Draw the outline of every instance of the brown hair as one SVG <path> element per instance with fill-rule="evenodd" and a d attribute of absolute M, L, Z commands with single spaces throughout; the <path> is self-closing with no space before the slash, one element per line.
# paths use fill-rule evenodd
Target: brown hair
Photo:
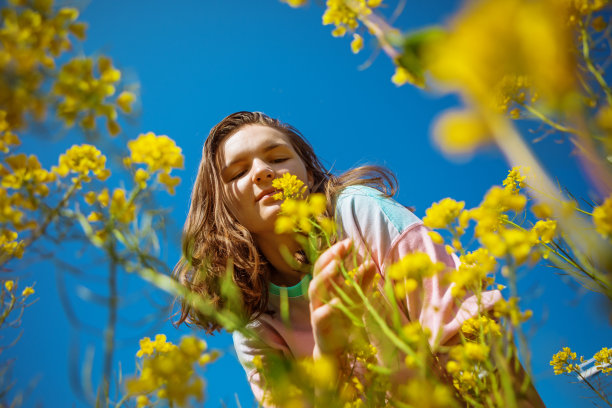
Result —
<path fill-rule="evenodd" d="M 228 202 L 223 190 L 217 153 L 222 142 L 243 127 L 249 125 L 261 125 L 273 128 L 287 136 L 313 180 L 312 192 L 324 192 L 328 199 L 328 214 L 334 214 L 335 198 L 344 187 L 360 184 L 375 187 L 388 196 L 395 194 L 396 178 L 388 169 L 376 166 L 362 166 L 351 170 L 337 177 L 332 175 L 322 164 L 309 144 L 297 129 L 259 112 L 240 111 L 228 116 L 212 128 L 204 144 L 201 160 L 191 197 L 191 204 L 183 230 L 182 245 L 183 256 L 174 269 L 173 276 L 189 289 L 211 302 L 218 309 L 230 307 L 230 302 L 221 295 L 221 283 L 227 269 L 228 261 L 233 263 L 233 281 L 242 295 L 240 310 L 232 310 L 250 320 L 267 311 L 269 276 L 269 266 L 257 248 L 249 231 L 237 222 L 230 212 Z M 223 328 L 213 318 L 201 314 L 188 302 L 183 299 L 181 303 L 180 317 L 174 324 L 193 323 L 210 333 Z"/>

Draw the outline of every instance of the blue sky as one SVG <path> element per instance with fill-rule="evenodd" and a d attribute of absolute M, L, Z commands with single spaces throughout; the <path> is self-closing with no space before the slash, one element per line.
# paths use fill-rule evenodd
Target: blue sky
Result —
<path fill-rule="evenodd" d="M 470 161 L 457 162 L 446 160 L 431 142 L 430 129 L 435 117 L 445 108 L 459 104 L 455 97 L 431 94 L 408 86 L 398 88 L 389 81 L 394 69 L 388 58 L 379 54 L 368 69 L 358 69 L 376 53 L 374 44 L 367 39 L 364 51 L 356 56 L 350 52 L 349 39 L 332 38 L 330 27 L 321 26 L 322 7 L 314 4 L 297 11 L 275 0 L 220 0 L 171 2 L 158 0 L 102 0 L 76 3 L 82 12 L 81 19 L 89 23 L 88 37 L 79 53 L 109 55 L 124 74 L 124 80 L 140 84 L 141 112 L 132 121 L 122 123 L 128 140 L 147 130 L 170 136 L 183 148 L 186 169 L 179 174 L 183 179 L 174 196 L 160 198 L 160 205 L 172 212 L 172 222 L 161 255 L 171 268 L 180 254 L 180 232 L 188 207 L 190 192 L 200 158 L 202 144 L 210 128 L 226 115 L 239 110 L 260 110 L 300 128 L 326 165 L 340 172 L 367 162 L 386 166 L 396 173 L 400 187 L 396 200 L 416 208 L 416 214 L 421 217 L 432 202 L 448 197 L 465 201 L 467 207 L 476 206 L 490 186 L 501 183 L 508 169 L 501 154 L 493 147 L 484 149 Z M 25 265 L 23 283 L 35 281 L 39 301 L 26 311 L 22 321 L 23 336 L 2 358 L 16 358 L 13 371 L 17 389 L 28 389 L 23 406 L 85 406 L 70 386 L 70 378 L 80 376 L 69 356 L 84 360 L 93 349 L 94 372 L 101 371 L 101 340 L 90 330 L 76 328 L 70 323 L 60 299 L 70 299 L 78 318 L 102 329 L 107 315 L 102 307 L 78 299 L 79 284 L 104 290 L 102 258 L 94 252 L 82 251 L 77 244 L 46 248 L 82 268 L 85 278 L 63 273 L 61 266 L 45 262 Z M 548 364 L 550 357 L 566 344 L 588 357 L 604 346 L 612 346 L 612 333 L 602 298 L 581 291 L 550 268 L 540 267 L 525 271 L 520 285 L 525 306 L 534 310 L 534 317 L 528 327 L 536 384 L 545 402 L 551 407 L 588 406 L 587 392 L 568 378 L 554 376 Z M 164 315 L 154 314 L 153 304 L 168 304 L 170 299 L 154 291 L 135 276 L 122 276 L 120 286 L 127 294 L 123 309 L 115 368 L 120 363 L 123 374 L 133 373 L 139 337 L 164 333 L 174 342 L 190 330 L 173 328 Z M 254 404 L 244 373 L 233 354 L 230 336 L 224 333 L 206 339 L 210 347 L 221 350 L 225 356 L 207 369 L 207 406 L 236 406 L 236 398 L 244 408 Z M 550 136 L 533 146 L 561 183 L 579 196 L 590 197 L 590 192 L 581 177 L 569 145 L 562 137 Z M 458 6 L 459 2 L 439 0 L 432 2 L 409 2 L 396 26 L 409 30 L 445 20 Z M 71 133 L 50 144 L 47 138 L 32 138 L 22 148 L 39 154 L 45 166 L 53 165 L 58 153 L 82 139 Z"/>

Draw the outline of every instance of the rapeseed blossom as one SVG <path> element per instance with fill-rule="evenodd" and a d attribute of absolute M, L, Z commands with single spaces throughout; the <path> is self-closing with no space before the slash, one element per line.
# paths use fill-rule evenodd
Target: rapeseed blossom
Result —
<path fill-rule="evenodd" d="M 164 135 L 157 136 L 152 132 L 147 133 L 139 135 L 137 139 L 128 142 L 128 148 L 130 151 L 130 157 L 124 161 L 127 165 L 138 164 L 146 164 L 146 169 L 137 169 L 134 176 L 135 183 L 142 188 L 146 188 L 146 182 L 152 173 L 158 172 L 157 180 L 166 187 L 170 194 L 174 194 L 174 189 L 180 182 L 180 178 L 169 175 L 173 169 L 183 169 L 184 158 L 180 149 L 172 139 Z"/>
<path fill-rule="evenodd" d="M 534 226 L 532 230 L 537 236 L 537 242 L 542 242 L 540 243 L 546 244 L 550 243 L 554 237 L 557 231 L 557 222 L 554 220 L 539 220 Z"/>
<path fill-rule="evenodd" d="M 6 290 L 10 292 L 13 289 L 14 285 L 14 281 L 12 280 L 6 280 L 4 284 Z"/>
<path fill-rule="evenodd" d="M 508 319 L 513 326 L 517 326 L 521 323 L 529 319 L 533 314 L 531 310 L 527 310 L 523 312 L 519 310 L 518 303 L 519 299 L 515 297 L 511 297 L 509 300 L 501 299 L 494 305 L 493 311 L 496 318 L 504 318 Z"/>
<path fill-rule="evenodd" d="M 95 125 L 96 116 L 104 116 L 107 122 L 107 126 L 111 135 L 116 135 L 120 130 L 116 121 L 117 113 L 114 105 L 106 99 L 115 94 L 116 90 L 115 85 L 121 78 L 121 72 L 114 67 L 110 58 L 102 56 L 98 58 L 95 67 L 93 58 L 75 58 L 69 61 L 61 67 L 52 91 L 61 99 L 58 108 L 58 116 L 70 126 L 80 117 L 82 117 L 80 124 L 86 129 L 93 129 Z"/>
<path fill-rule="evenodd" d="M 596 362 L 595 366 L 603 373 L 608 374 L 612 373 L 612 349 L 604 347 L 593 356 Z"/>
<path fill-rule="evenodd" d="M 581 371 L 578 365 L 574 363 L 577 358 L 576 353 L 571 351 L 570 347 L 564 347 L 561 351 L 553 355 L 552 359 L 549 364 L 553 366 L 554 374 L 557 375 L 566 373 L 570 373 L 574 371 Z"/>
<path fill-rule="evenodd" d="M 353 32 L 358 28 L 359 24 L 358 20 L 363 19 L 372 14 L 372 8 L 379 7 L 382 1 L 375 0 L 370 0 L 366 2 L 365 0 L 327 0 L 326 5 L 326 9 L 322 17 L 323 25 L 328 25 L 332 24 L 336 27 L 332 32 L 332 36 L 339 37 L 344 36 L 347 32 Z"/>
<path fill-rule="evenodd" d="M 493 279 L 486 277 L 495 271 L 497 264 L 495 259 L 486 248 L 478 248 L 477 250 L 465 254 L 460 257 L 460 263 L 457 269 L 449 272 L 445 277 L 445 282 L 454 284 L 451 288 L 451 295 L 455 297 L 462 298 L 468 290 L 478 291 L 484 285 L 493 284 Z"/>
<path fill-rule="evenodd" d="M 464 321 L 461 327 L 461 332 L 468 338 L 477 338 L 481 333 L 485 336 L 491 334 L 497 336 L 501 336 L 501 326 L 497 322 L 490 318 L 486 316 L 477 316 Z"/>
<path fill-rule="evenodd" d="M 10 166 L 11 172 L 0 165 L 0 169 L 1 183 L 2 187 L 14 189 L 19 189 L 25 186 L 34 193 L 45 197 L 50 190 L 46 184 L 56 180 L 56 174 L 43 169 L 38 159 L 35 155 L 26 156 L 25 154 L 19 154 L 17 155 L 9 156 L 5 158 L 5 162 Z"/>
<path fill-rule="evenodd" d="M 209 354 L 209 359 L 204 359 L 206 347 L 206 342 L 193 337 L 184 337 L 178 346 L 166 341 L 166 336 L 158 334 L 153 342 L 148 336 L 140 340 L 140 349 L 137 354 L 138 357 L 144 357 L 140 376 L 126 381 L 126 387 L 129 394 L 136 395 L 138 403 L 147 404 L 151 403 L 150 398 L 154 392 L 159 400 L 166 399 L 170 405 L 185 406 L 190 398 L 194 398 L 198 401 L 202 401 L 203 395 L 204 382 L 196 373 L 194 369 L 197 364 L 205 364 L 214 360 L 217 355 Z"/>
<path fill-rule="evenodd" d="M 35 293 L 35 291 L 32 286 L 28 286 L 22 291 L 21 296 L 25 298 Z"/>
<path fill-rule="evenodd" d="M 521 174 L 521 166 L 517 166 L 519 167 L 514 167 L 509 171 L 508 175 L 504 181 L 503 180 L 503 185 L 505 189 L 509 190 L 512 194 L 518 194 L 520 190 L 525 187 L 525 181 L 528 176 Z"/>
<path fill-rule="evenodd" d="M 279 178 L 274 179 L 272 183 L 272 187 L 277 188 L 278 192 L 274 194 L 273 198 L 277 200 L 283 200 L 288 198 L 293 199 L 302 199 L 307 188 L 304 184 L 302 180 L 299 180 L 296 176 L 289 173 L 285 173 Z"/>
<path fill-rule="evenodd" d="M 592 213 L 593 215 L 593 222 L 595 226 L 598 233 L 607 238 L 612 235 L 612 195 L 605 200 L 603 204 L 594 208 Z"/>
<path fill-rule="evenodd" d="M 79 175 L 81 179 L 88 181 L 91 173 L 101 180 L 104 180 L 110 176 L 110 171 L 105 168 L 106 162 L 106 158 L 95 146 L 84 144 L 82 145 L 74 145 L 59 157 L 59 163 L 57 167 L 53 167 L 52 171 L 63 177 L 67 176 L 70 173 L 75 173 Z"/>
<path fill-rule="evenodd" d="M 431 277 L 445 269 L 445 264 L 438 262 L 433 262 L 428 254 L 419 252 L 408 254 L 398 261 L 387 268 L 387 275 L 392 279 L 396 281 L 394 288 L 397 297 L 401 298 L 412 292 L 423 285 L 423 279 Z"/>
<path fill-rule="evenodd" d="M 111 215 L 118 221 L 124 223 L 129 223 L 134 219 L 135 215 L 135 207 L 134 203 L 130 200 L 126 199 L 126 191 L 120 188 L 116 188 L 113 192 L 109 210 Z"/>
<path fill-rule="evenodd" d="M 433 138 L 440 149 L 445 153 L 449 155 L 470 155 L 479 147 L 491 141 L 490 131 L 483 119 L 476 111 L 463 109 L 465 110 L 448 110 L 438 117 L 433 128 Z"/>
<path fill-rule="evenodd" d="M 464 208 L 465 204 L 463 201 L 458 202 L 451 198 L 445 198 L 439 202 L 432 204 L 432 206 L 426 210 L 426 215 L 423 219 L 424 225 L 430 228 L 437 229 L 441 229 L 448 228 L 457 221 Z"/>

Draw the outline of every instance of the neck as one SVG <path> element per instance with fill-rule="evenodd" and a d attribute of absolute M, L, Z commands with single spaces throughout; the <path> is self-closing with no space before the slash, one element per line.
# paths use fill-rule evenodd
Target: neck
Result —
<path fill-rule="evenodd" d="M 292 238 L 290 234 L 279 234 L 269 233 L 271 234 L 256 235 L 254 238 L 257 245 L 261 251 L 273 268 L 270 278 L 271 282 L 280 286 L 293 286 L 301 281 L 303 274 L 295 269 L 286 259 L 287 254 L 295 254 L 300 248 L 298 243 Z"/>

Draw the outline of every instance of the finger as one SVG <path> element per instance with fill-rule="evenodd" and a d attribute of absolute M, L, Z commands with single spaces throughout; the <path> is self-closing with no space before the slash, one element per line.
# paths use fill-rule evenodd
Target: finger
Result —
<path fill-rule="evenodd" d="M 341 282 L 343 278 L 340 272 L 340 261 L 334 260 L 321 269 L 319 272 L 311 281 L 309 285 L 309 290 L 308 290 L 311 307 L 314 309 L 318 308 L 321 304 L 325 303 L 327 298 L 329 299 L 332 288 L 331 282 L 335 282 L 337 283 Z"/>
<path fill-rule="evenodd" d="M 343 259 L 348 252 L 351 248 L 353 243 L 351 239 L 347 238 L 334 244 L 322 254 L 315 263 L 313 271 L 313 276 L 315 276 L 330 263 L 334 260 Z"/>

